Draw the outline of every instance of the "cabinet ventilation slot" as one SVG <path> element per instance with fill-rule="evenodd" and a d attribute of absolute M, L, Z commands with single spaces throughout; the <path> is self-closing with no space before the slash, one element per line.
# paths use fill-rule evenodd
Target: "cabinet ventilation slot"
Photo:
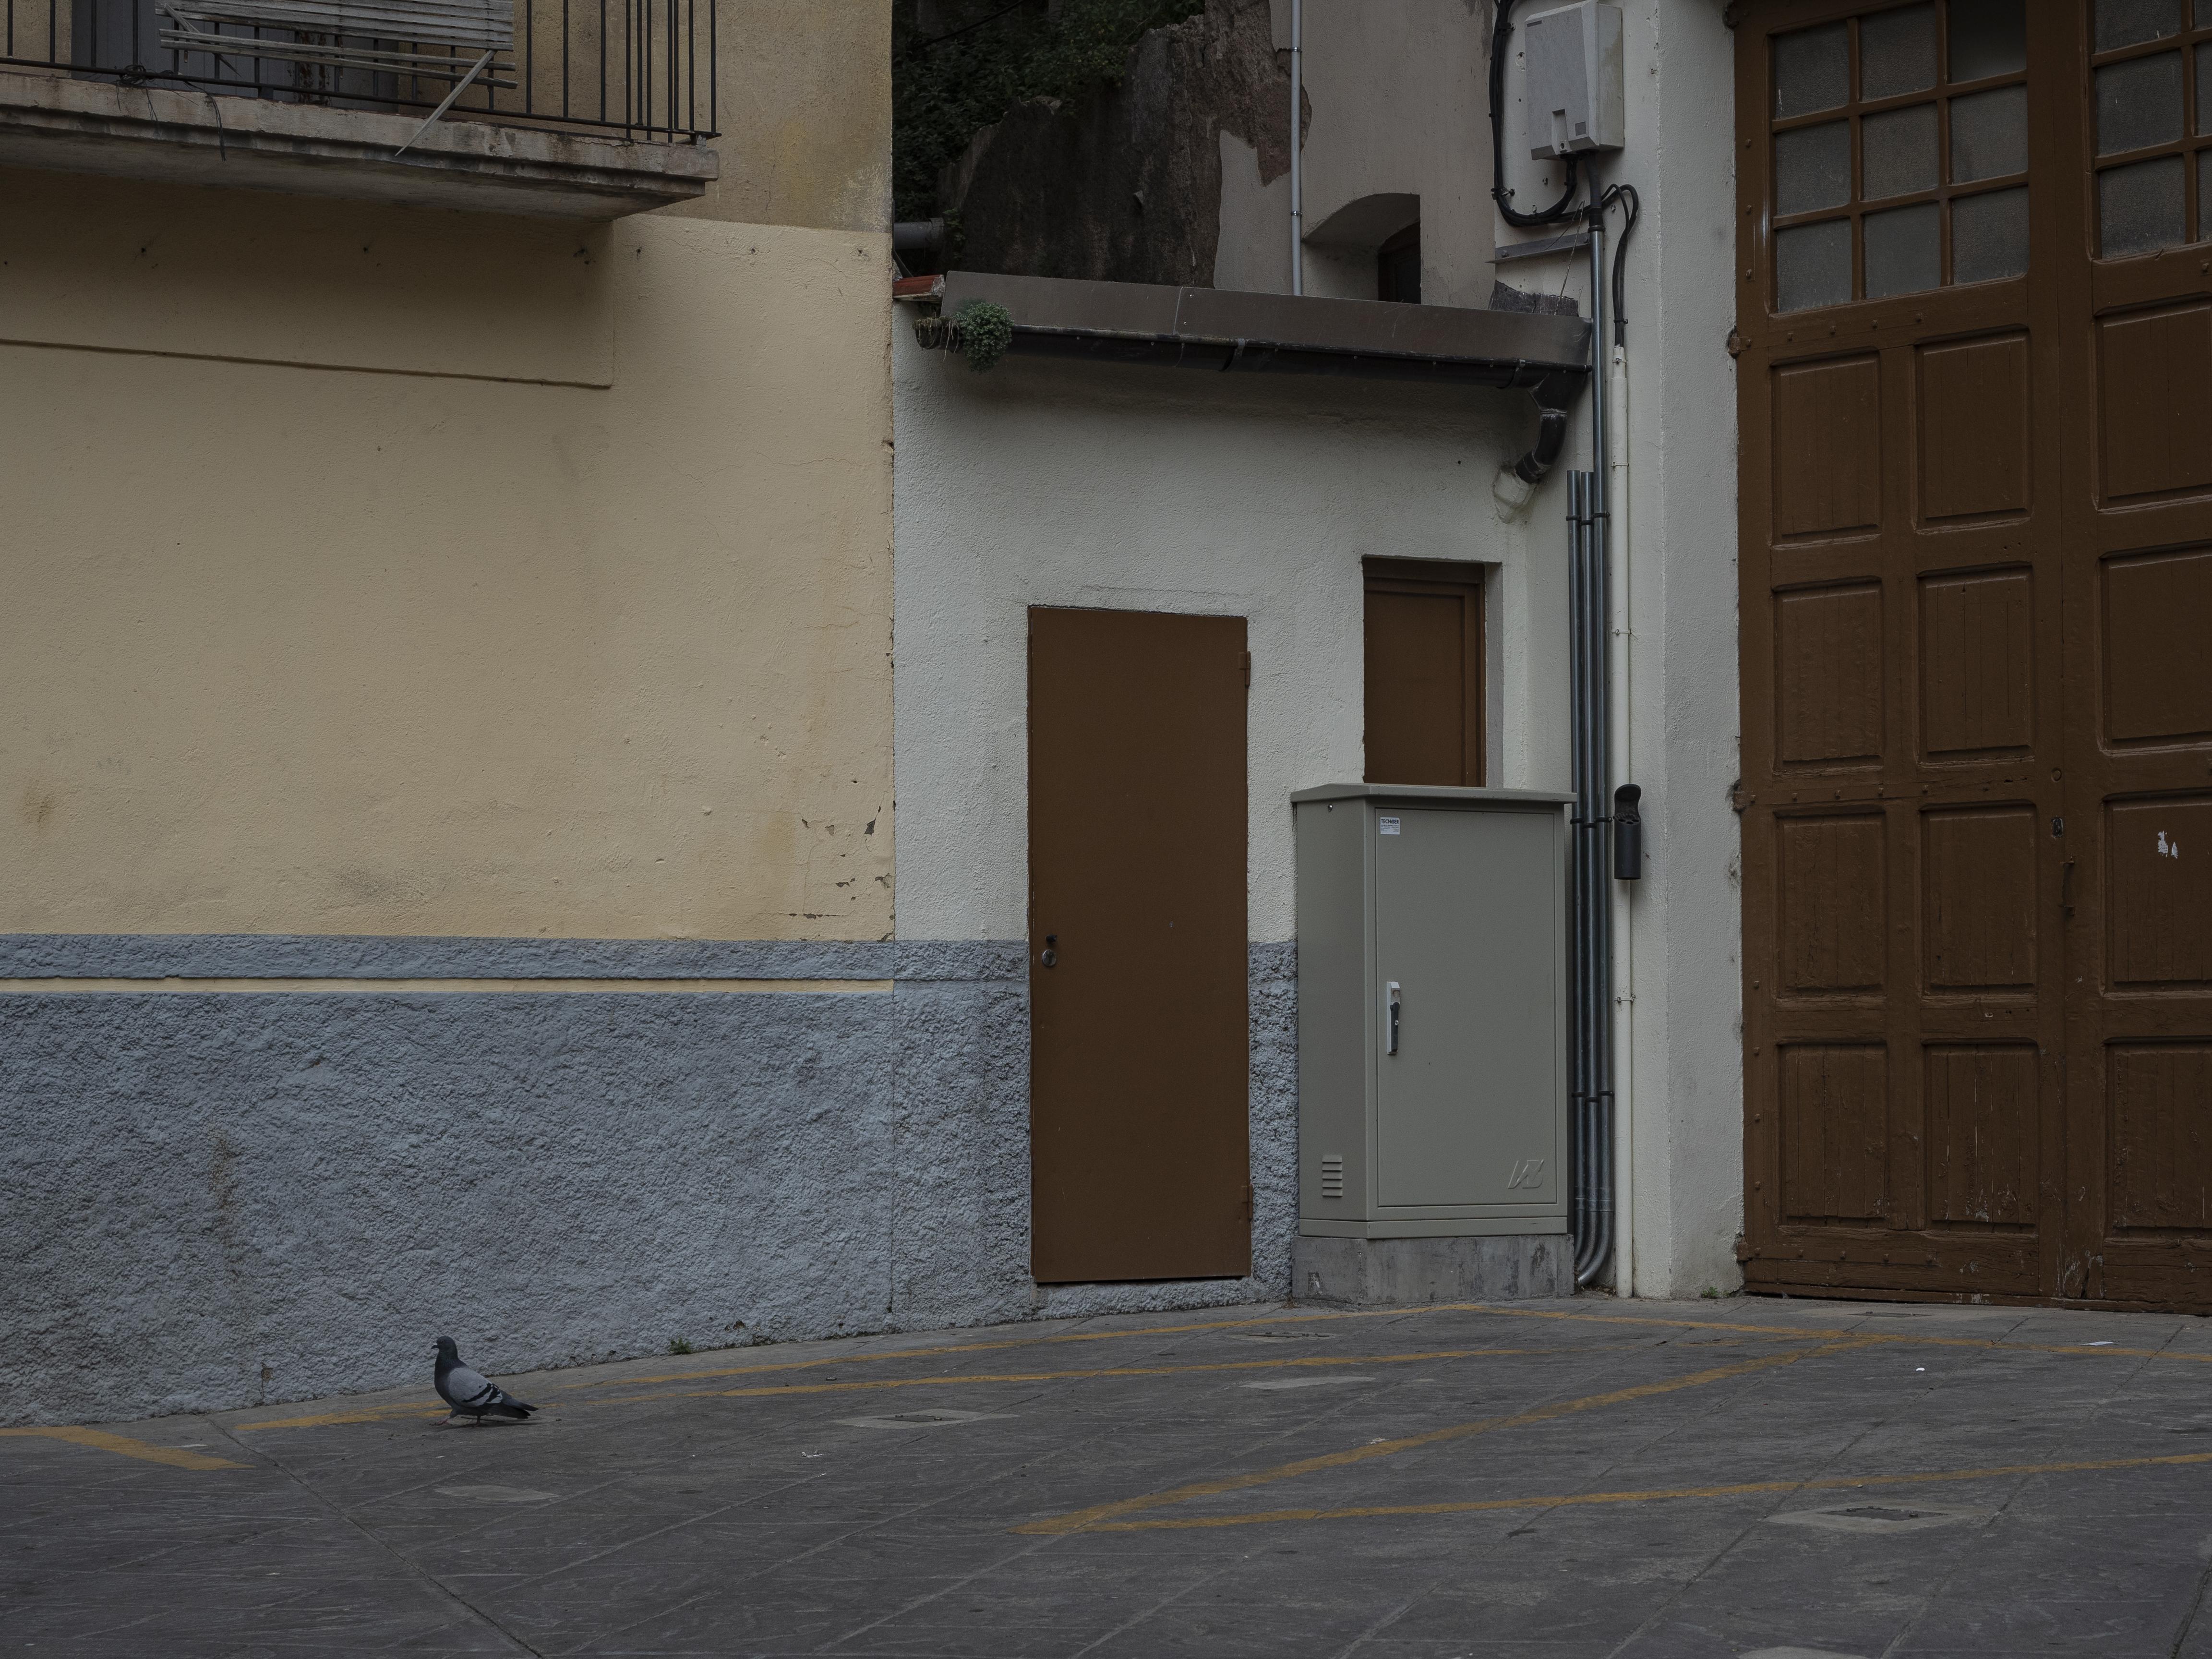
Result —
<path fill-rule="evenodd" d="M 1321 1179 L 1322 1196 L 1326 1199 L 1341 1199 L 1344 1195 L 1344 1160 L 1341 1155 L 1331 1154 L 1322 1158 Z"/>

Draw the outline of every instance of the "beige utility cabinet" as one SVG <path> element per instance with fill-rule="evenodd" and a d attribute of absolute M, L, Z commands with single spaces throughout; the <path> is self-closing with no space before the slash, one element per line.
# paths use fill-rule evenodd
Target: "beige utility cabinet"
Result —
<path fill-rule="evenodd" d="M 1373 1239 L 1563 1232 L 1568 1226 L 1567 795 L 1509 790 L 1335 784 L 1295 793 L 1302 1235 Z"/>

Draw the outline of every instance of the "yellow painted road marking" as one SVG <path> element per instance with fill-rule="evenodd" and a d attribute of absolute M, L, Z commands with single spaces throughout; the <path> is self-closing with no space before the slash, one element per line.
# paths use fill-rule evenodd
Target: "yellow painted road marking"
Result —
<path fill-rule="evenodd" d="M 570 1383 L 573 1388 L 638 1386 L 899 1360 L 1064 1343 L 1107 1341 L 1137 1336 L 1172 1335 L 1249 1327 L 1462 1312 L 1624 1326 L 1722 1331 L 1780 1340 L 1841 1340 L 2104 1356 L 2175 1358 L 2212 1364 L 2212 1353 L 2179 1353 L 2170 1351 L 2076 1345 L 2045 1345 L 1819 1327 L 1794 1328 L 1673 1317 L 1587 1314 L 1468 1303 L 1403 1308 L 1320 1311 L 1287 1310 L 1266 1316 L 1102 1331 L 1061 1334 L 699 1370 L 643 1377 L 612 1377 Z"/>
<path fill-rule="evenodd" d="M 1088 1508 L 1014 1528 L 1018 1534 L 1052 1534 L 1080 1531 L 1127 1513 L 1249 1488 L 1504 1429 L 1539 1423 L 1598 1408 L 1679 1391 L 1788 1364 L 1805 1357 L 1843 1351 L 1860 1345 L 1847 1341 L 1806 1348 L 1541 1407 L 1504 1416 L 1480 1419 L 1296 1461 L 1266 1470 L 1206 1480 Z"/>
<path fill-rule="evenodd" d="M 144 1461 L 195 1470 L 247 1468 L 252 1466 L 179 1448 L 160 1446 L 94 1428 L 71 1426 L 0 1427 L 0 1436 L 41 1437 L 77 1443 Z"/>
<path fill-rule="evenodd" d="M 269 1429 L 321 1426 L 334 1425 L 381 1422 L 411 1416 L 441 1418 L 450 1414 L 443 1406 L 431 1409 L 420 1401 L 375 1407 L 359 1407 L 285 1419 L 234 1423 L 228 1425 L 232 1432 L 256 1431 Z"/>
<path fill-rule="evenodd" d="M 1435 1304 L 1418 1312 L 1474 1311 L 1503 1316 L 1623 1326 L 1656 1327 L 1749 1334 L 1782 1340 L 1848 1340 L 1854 1344 L 1922 1346 L 2061 1354 L 2180 1359 L 2212 1364 L 2212 1352 L 2179 1352 L 2167 1349 L 2146 1349 L 2082 1344 L 2035 1344 L 1983 1338 L 1948 1337 L 1904 1332 L 1874 1332 L 1819 1327 L 1790 1328 L 1677 1318 L 1590 1314 L 1477 1304 Z M 1406 1313 L 1407 1310 L 1360 1310 L 1352 1316 Z"/>
<path fill-rule="evenodd" d="M 888 994 L 894 985 L 890 980 L 794 980 L 708 978 L 500 978 L 476 977 L 368 978 L 327 977 L 267 978 L 228 977 L 141 979 L 103 977 L 0 978 L 0 994 L 58 995 L 127 994 Z"/>
<path fill-rule="evenodd" d="M 1291 1356 L 1243 1361 L 1146 1367 L 1100 1368 L 996 1374 L 957 1373 L 910 1378 L 878 1378 L 815 1383 L 784 1383 L 729 1389 L 670 1390 L 626 1396 L 601 1396 L 592 1401 L 540 1401 L 540 1409 L 564 1403 L 571 1406 L 623 1404 L 702 1398 L 764 1397 L 975 1383 L 1028 1382 L 1209 1372 L 1413 1363 L 1476 1357 L 1551 1356 L 1612 1352 L 1611 1346 L 1592 1346 L 1566 1349 L 1480 1347 L 1382 1354 Z M 441 1419 L 448 1413 L 422 1402 L 405 1402 L 230 1425 L 234 1431 L 382 1422 L 416 1416 Z"/>
<path fill-rule="evenodd" d="M 820 1358 L 692 1370 L 643 1377 L 617 1377 L 576 1382 L 575 1387 L 640 1386 L 668 1382 L 690 1382 L 720 1377 L 981 1352 L 988 1352 L 1060 1343 L 1092 1342 L 1156 1334 L 1176 1334 L 1247 1327 L 1373 1316 L 1364 1310 L 1308 1313 L 1293 1311 L 1265 1317 L 1214 1321 L 1097 1332 L 1064 1333 L 977 1342 L 825 1356 Z"/>
<path fill-rule="evenodd" d="M 1220 1516 L 1161 1518 L 1095 1523 L 1079 1530 L 1102 1532 L 1209 1528 L 1282 1522 L 1437 1515 L 1795 1492 L 1968 1481 L 2057 1474 L 2212 1463 L 2212 1452 L 2121 1459 L 2001 1466 L 1965 1469 L 1569 1494 L 1421 1504 L 1284 1510 Z M 1018 1532 L 1037 1530 L 1032 1526 L 1013 1528 Z"/>
<path fill-rule="evenodd" d="M 635 1403 L 693 1398 L 765 1397 L 981 1383 L 1018 1383 L 1308 1367 L 1401 1364 L 1469 1358 L 1606 1352 L 1597 1348 L 1565 1350 L 1543 1349 L 1474 1348 L 1386 1354 L 1286 1357 L 1269 1359 L 1148 1367 L 1109 1367 L 996 1374 L 957 1373 L 921 1377 L 879 1378 L 817 1383 L 789 1383 L 716 1390 L 672 1390 L 649 1395 L 607 1397 L 592 1404 Z"/>
<path fill-rule="evenodd" d="M 1793 1328 L 1666 1316 L 1589 1314 L 1470 1303 L 1388 1309 L 1316 1311 L 1287 1310 L 1264 1316 L 1010 1339 L 690 1370 L 640 1377 L 625 1376 L 572 1381 L 570 1389 L 635 1387 L 928 1358 L 1064 1343 L 1103 1341 L 1150 1335 L 1171 1335 L 1251 1327 L 1461 1312 L 1627 1327 L 1717 1331 L 1784 1341 L 1842 1341 L 1852 1346 L 1924 1346 L 2087 1356 L 2179 1359 L 2212 1364 L 2212 1354 L 2114 1346 L 2034 1344 L 1909 1333 L 1870 1332 L 1823 1327 Z M 358 1408 L 231 1425 L 242 1431 L 378 1422 L 418 1413 L 435 1417 L 439 1411 L 408 1405 Z M 916 1379 L 914 1385 L 939 1381 L 1034 1381 L 1053 1376 L 1165 1374 L 1176 1368 L 1145 1370 L 1023 1374 L 1016 1377 Z M 677 1398 L 797 1392 L 796 1389 L 674 1392 L 660 1397 Z M 1466 1352 L 1495 1354 L 1596 1351 L 1593 1350 L 1487 1349 Z M 836 1389 L 874 1385 L 840 1383 Z"/>

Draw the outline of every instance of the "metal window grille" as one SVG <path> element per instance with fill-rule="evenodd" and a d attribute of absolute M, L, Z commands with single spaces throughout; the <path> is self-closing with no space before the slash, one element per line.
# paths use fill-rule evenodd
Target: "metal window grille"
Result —
<path fill-rule="evenodd" d="M 232 94 L 356 109 L 446 111 L 459 118 L 598 130 L 645 141 L 695 142 L 716 133 L 714 0 L 0 0 L 0 63 L 116 79 L 129 84 L 169 83 Z"/>

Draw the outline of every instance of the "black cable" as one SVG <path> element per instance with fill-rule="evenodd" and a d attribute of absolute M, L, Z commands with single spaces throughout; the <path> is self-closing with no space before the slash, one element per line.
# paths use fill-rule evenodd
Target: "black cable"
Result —
<path fill-rule="evenodd" d="M 1607 190 L 1601 198 L 1598 211 L 1601 215 L 1616 201 L 1625 202 L 1626 218 L 1614 253 L 1612 276 L 1613 313 L 1615 346 L 1625 345 L 1626 327 L 1624 264 L 1627 244 L 1640 216 L 1640 197 L 1633 185 L 1616 185 Z"/>
<path fill-rule="evenodd" d="M 909 55 L 926 52 L 938 45 L 970 33 L 1027 5 L 1030 0 L 1012 0 L 1010 3 L 970 23 L 928 39 L 909 43 L 906 50 Z"/>
<path fill-rule="evenodd" d="M 1571 155 L 1563 159 L 1567 175 L 1563 193 L 1550 207 L 1530 213 L 1519 212 L 1510 203 L 1511 191 L 1504 183 L 1504 151 L 1503 132 L 1503 111 L 1506 54 L 1511 32 L 1510 13 L 1515 0 L 1498 0 L 1489 68 L 1490 118 L 1493 155 L 1493 197 L 1502 216 L 1511 226 L 1528 228 L 1560 222 L 1580 216 L 1583 210 L 1571 206 L 1581 187 L 1579 158 Z"/>

